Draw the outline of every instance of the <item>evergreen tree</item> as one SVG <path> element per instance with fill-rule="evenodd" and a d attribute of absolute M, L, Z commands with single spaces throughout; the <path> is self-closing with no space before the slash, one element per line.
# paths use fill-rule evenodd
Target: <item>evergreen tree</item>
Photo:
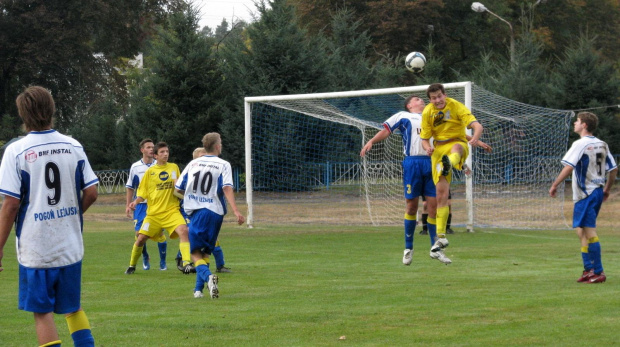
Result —
<path fill-rule="evenodd" d="M 217 131 L 222 118 L 218 103 L 218 89 L 222 82 L 222 77 L 216 66 L 216 62 L 207 39 L 198 32 L 198 11 L 190 5 L 182 11 L 171 15 L 167 28 L 159 31 L 159 36 L 152 44 L 143 75 L 136 79 L 132 88 L 131 108 L 127 122 L 131 136 L 137 146 L 139 139 L 147 137 L 154 140 L 167 142 L 170 148 L 170 161 L 178 163 L 182 165 L 190 160 L 193 149 L 201 145 L 202 136 L 208 132 Z"/>

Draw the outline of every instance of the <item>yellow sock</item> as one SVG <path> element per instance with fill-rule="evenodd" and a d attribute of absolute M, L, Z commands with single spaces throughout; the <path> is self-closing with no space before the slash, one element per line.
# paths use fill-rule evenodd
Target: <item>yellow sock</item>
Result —
<path fill-rule="evenodd" d="M 190 243 L 188 242 L 180 242 L 180 244 L 179 246 L 183 262 L 185 264 L 190 262 Z"/>
<path fill-rule="evenodd" d="M 460 163 L 461 159 L 461 155 L 458 153 L 452 153 L 448 156 L 450 160 L 450 162 L 452 166 L 453 167 L 457 166 Z"/>
<path fill-rule="evenodd" d="M 61 340 L 55 340 L 57 341 L 52 341 L 44 344 L 39 347 L 48 347 L 57 346 L 61 346 Z"/>
<path fill-rule="evenodd" d="M 417 220 L 417 216 L 415 215 L 410 215 L 406 213 L 405 212 L 404 219 L 407 220 L 415 221 Z"/>
<path fill-rule="evenodd" d="M 70 334 L 71 334 L 77 331 L 87 329 L 91 329 L 88 319 L 84 311 L 81 310 L 74 313 L 67 315 L 66 318 Z"/>
<path fill-rule="evenodd" d="M 588 246 L 585 246 L 581 247 L 581 252 L 584 253 L 588 253 Z"/>
<path fill-rule="evenodd" d="M 130 261 L 130 266 L 135 267 L 137 263 L 139 258 L 142 254 L 143 248 L 143 246 L 138 246 L 134 243 L 132 250 Z"/>
<path fill-rule="evenodd" d="M 209 263 L 209 258 L 204 258 L 199 260 L 195 263 L 195 267 L 197 267 L 201 265 L 207 265 L 208 267 Z"/>
<path fill-rule="evenodd" d="M 437 208 L 436 218 L 437 226 L 437 236 L 441 238 L 445 237 L 447 222 L 448 217 L 449 213 L 449 206 L 445 206 Z"/>

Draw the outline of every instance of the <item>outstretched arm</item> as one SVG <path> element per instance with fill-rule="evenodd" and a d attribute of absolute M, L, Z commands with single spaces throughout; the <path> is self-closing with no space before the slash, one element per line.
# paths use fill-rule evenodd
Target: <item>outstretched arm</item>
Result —
<path fill-rule="evenodd" d="M 470 140 L 469 139 L 469 144 L 473 146 L 476 146 L 483 132 L 483 127 L 478 121 L 471 123 L 470 126 L 473 130 L 473 134 Z"/>
<path fill-rule="evenodd" d="M 386 139 L 390 135 L 390 131 L 385 128 L 380 131 L 371 139 L 370 139 L 362 149 L 360 153 L 360 157 L 364 157 L 366 153 L 368 153 L 372 147 L 374 143 L 377 143 L 382 141 Z"/>
<path fill-rule="evenodd" d="M 475 147 L 481 147 L 485 152 L 490 153 L 492 152 L 492 147 L 484 142 L 480 140 L 479 139 Z M 469 135 L 466 135 L 467 142 L 468 141 L 470 141 L 473 137 Z"/>

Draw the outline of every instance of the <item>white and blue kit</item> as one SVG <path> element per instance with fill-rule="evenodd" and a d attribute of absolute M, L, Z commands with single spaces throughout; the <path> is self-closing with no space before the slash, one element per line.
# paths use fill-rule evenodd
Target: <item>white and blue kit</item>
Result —
<path fill-rule="evenodd" d="M 153 165 L 154 162 L 147 164 L 142 159 L 134 163 L 133 163 L 130 169 L 129 176 L 126 184 L 126 188 L 133 189 L 135 193 L 131 200 L 135 200 L 137 196 L 136 197 L 137 190 L 144 174 L 149 167 Z M 133 216 L 135 223 L 135 231 L 139 231 L 142 225 L 143 221 L 146 216 L 147 202 L 145 199 L 144 201 L 136 205 Z"/>
<path fill-rule="evenodd" d="M 413 113 L 401 111 L 388 118 L 382 125 L 393 134 L 397 129 L 401 135 L 403 143 L 404 159 L 402 163 L 403 167 L 403 180 L 404 194 L 406 199 L 412 199 L 422 195 L 423 196 L 436 197 L 436 192 L 432 177 L 431 160 L 427 153 L 422 146 L 422 139 L 420 139 L 422 115 L 419 113 Z"/>
<path fill-rule="evenodd" d="M 27 136 L 13 143 L 6 148 L 0 168 L 0 193 L 20 200 L 20 205 L 15 223 L 17 256 L 20 268 L 19 308 L 27 311 L 42 312 L 70 313 L 78 310 L 80 301 L 81 263 L 84 251 L 82 235 L 83 226 L 81 197 L 83 190 L 98 183 L 98 178 L 91 168 L 84 150 L 79 142 L 54 130 L 30 132 Z M 54 298 L 46 298 L 52 286 L 58 296 Z M 59 275 L 59 281 L 55 285 L 51 279 Z"/>
<path fill-rule="evenodd" d="M 585 136 L 574 142 L 561 161 L 563 165 L 569 165 L 573 168 L 572 181 L 573 201 L 575 202 L 573 220 L 573 227 L 596 227 L 596 218 L 600 209 L 603 199 L 603 188 L 606 182 L 606 173 L 613 170 L 618 167 L 609 149 L 607 143 L 593 136 Z"/>
<path fill-rule="evenodd" d="M 183 206 L 186 213 L 190 217 L 189 234 L 191 252 L 199 250 L 207 254 L 211 254 L 216 244 L 223 218 L 227 211 L 223 187 L 228 186 L 233 187 L 231 166 L 228 162 L 216 156 L 206 155 L 193 160 L 185 167 L 175 187 L 180 190 L 185 191 Z"/>

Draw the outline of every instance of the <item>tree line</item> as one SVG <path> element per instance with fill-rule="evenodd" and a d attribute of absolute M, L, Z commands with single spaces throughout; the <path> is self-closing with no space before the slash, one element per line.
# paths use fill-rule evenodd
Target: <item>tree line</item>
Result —
<path fill-rule="evenodd" d="M 571 110 L 592 109 L 602 119 L 598 135 L 609 143 L 613 153 L 620 153 L 620 109 L 606 106 L 619 104 L 620 79 L 617 56 L 620 52 L 620 22 L 614 20 L 620 13 L 617 0 L 554 0 L 553 5 L 540 1 L 484 1 L 487 7 L 514 25 L 515 55 L 511 62 L 508 46 L 510 36 L 509 27 L 487 13 L 473 13 L 470 1 L 391 1 L 273 0 L 256 2 L 256 19 L 253 23 L 223 21 L 217 28 L 199 28 L 199 10 L 183 0 L 34 0 L 0 2 L 0 144 L 22 134 L 13 100 L 25 86 L 39 84 L 51 90 L 57 102 L 56 129 L 72 135 L 83 143 L 95 170 L 127 168 L 140 155 L 137 144 L 143 137 L 170 143 L 172 162 L 187 163 L 205 132 L 220 131 L 224 142 L 223 157 L 242 168 L 244 161 L 244 97 L 351 90 L 470 80 L 490 91 L 520 102 L 546 107 Z M 404 55 L 414 50 L 423 52 L 429 60 L 422 74 L 409 73 L 403 66 Z M 132 59 L 142 51 L 143 67 L 135 66 Z M 607 22 L 590 18 L 611 18 Z"/>

